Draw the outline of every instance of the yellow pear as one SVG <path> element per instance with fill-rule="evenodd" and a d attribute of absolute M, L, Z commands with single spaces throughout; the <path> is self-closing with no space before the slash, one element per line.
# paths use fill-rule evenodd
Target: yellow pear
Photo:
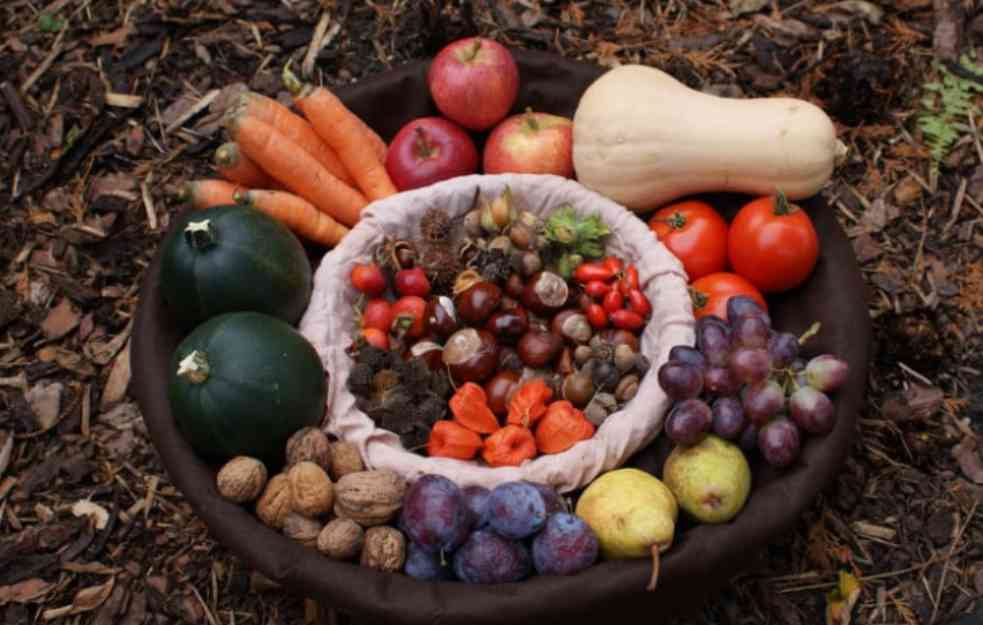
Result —
<path fill-rule="evenodd" d="M 738 446 L 714 435 L 708 435 L 702 442 L 691 446 L 678 446 L 671 452 L 663 468 L 663 478 L 679 504 L 687 513 L 700 522 L 711 524 L 727 522 L 734 518 L 744 506 L 749 495 L 751 486 L 751 471 L 745 456 Z"/>
<path fill-rule="evenodd" d="M 653 557 L 653 573 L 649 589 L 654 589 L 658 574 L 659 554 L 672 544 L 678 512 L 677 503 L 671 491 L 656 477 L 639 469 L 625 468 L 606 473 L 590 484 L 580 497 L 575 511 L 593 530 L 597 536 L 602 556 L 608 559 L 619 559 Z"/>

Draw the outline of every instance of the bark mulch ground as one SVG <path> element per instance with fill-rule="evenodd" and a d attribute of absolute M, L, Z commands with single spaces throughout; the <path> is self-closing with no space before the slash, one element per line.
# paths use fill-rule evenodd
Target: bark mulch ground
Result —
<path fill-rule="evenodd" d="M 983 419 L 983 97 L 983 2 L 970 0 L 821 1 L 745 0 L 433 2 L 318 2 L 314 0 L 176 0 L 168 2 L 6 0 L 0 7 L 0 418 L 0 614 L 3 623 L 259 623 L 302 622 L 305 602 L 271 587 L 213 540 L 165 474 L 129 395 L 129 336 L 140 278 L 176 210 L 172 192 L 185 180 L 208 175 L 211 154 L 224 140 L 219 121 L 223 108 L 242 87 L 286 99 L 277 75 L 288 58 L 313 81 L 337 86 L 435 52 L 451 38 L 479 32 L 518 47 L 543 49 L 604 65 L 639 61 L 663 68 L 693 87 L 733 97 L 791 95 L 819 103 L 834 119 L 852 154 L 824 191 L 853 242 L 864 274 L 876 334 L 867 403 L 845 471 L 803 517 L 694 621 L 732 625 L 749 623 L 938 624 L 978 608 L 983 586 L 983 458 L 980 448 Z M 826 614 L 841 572 L 858 579 L 861 591 L 846 618 Z"/>

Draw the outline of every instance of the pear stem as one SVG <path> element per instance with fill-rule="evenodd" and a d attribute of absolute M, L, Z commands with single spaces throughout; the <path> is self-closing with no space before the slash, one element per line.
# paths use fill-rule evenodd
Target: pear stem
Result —
<path fill-rule="evenodd" d="M 649 583 L 645 589 L 650 592 L 655 590 L 657 585 L 660 567 L 660 545 L 656 544 L 651 545 L 652 561 L 652 571 Z"/>

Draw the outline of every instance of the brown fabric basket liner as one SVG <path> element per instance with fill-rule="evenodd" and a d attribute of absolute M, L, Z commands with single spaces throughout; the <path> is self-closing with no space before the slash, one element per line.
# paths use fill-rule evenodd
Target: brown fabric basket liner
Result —
<path fill-rule="evenodd" d="M 733 576 L 746 568 L 769 541 L 792 528 L 803 511 L 834 478 L 849 450 L 864 397 L 871 326 L 863 283 L 852 249 L 831 208 L 818 197 L 800 203 L 812 216 L 821 241 L 821 258 L 807 285 L 768 302 L 776 327 L 800 334 L 814 321 L 822 322 L 822 332 L 809 344 L 807 353 L 836 352 L 852 366 L 849 381 L 834 397 L 838 420 L 833 433 L 807 439 L 800 462 L 781 474 L 754 460 L 754 488 L 745 508 L 733 522 L 718 526 L 689 526 L 681 516 L 676 542 L 663 558 L 659 587 L 653 592 L 644 592 L 651 565 L 645 560 L 603 562 L 573 577 L 535 577 L 517 584 L 486 586 L 454 582 L 424 583 L 400 574 L 385 574 L 328 559 L 262 525 L 249 510 L 221 499 L 214 485 L 215 469 L 198 459 L 182 437 L 169 410 L 166 391 L 170 356 L 182 336 L 158 294 L 159 254 L 144 275 L 132 343 L 133 389 L 152 439 L 175 486 L 180 489 L 215 537 L 246 563 L 295 592 L 321 600 L 325 605 L 351 615 L 356 623 L 499 625 L 509 623 L 580 623 L 645 621 L 652 624 L 697 608 Z M 414 62 L 362 81 L 338 92 L 344 101 L 388 141 L 403 124 L 416 117 L 435 114 L 426 87 L 427 62 Z M 579 95 L 604 69 L 542 52 L 515 50 L 522 81 L 515 112 L 527 107 L 572 117 Z M 628 464 L 658 474 L 669 447 L 662 436 L 633 457 Z M 747 197 L 715 194 L 707 197 L 729 217 Z"/>

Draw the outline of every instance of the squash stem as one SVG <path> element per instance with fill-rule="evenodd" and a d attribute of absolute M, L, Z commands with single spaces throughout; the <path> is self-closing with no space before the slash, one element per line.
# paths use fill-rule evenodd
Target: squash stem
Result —
<path fill-rule="evenodd" d="M 206 249 L 215 243 L 215 234 L 210 225 L 210 220 L 206 219 L 201 221 L 195 221 L 189 222 L 184 231 L 184 235 L 186 240 L 190 246 L 197 250 L 201 250 Z"/>
<path fill-rule="evenodd" d="M 789 202 L 783 191 L 779 189 L 776 193 L 775 208 L 774 215 L 781 216 L 788 215 L 794 213 L 797 209 L 794 205 Z"/>
<path fill-rule="evenodd" d="M 205 353 L 198 350 L 194 350 L 179 362 L 177 375 L 183 378 L 192 384 L 199 384 L 203 383 L 208 379 L 210 371 L 210 367 Z"/>
<path fill-rule="evenodd" d="M 660 570 L 660 544 L 654 544 L 651 546 L 652 562 L 652 569 L 650 579 L 648 584 L 646 590 L 651 592 L 656 589 Z"/>

